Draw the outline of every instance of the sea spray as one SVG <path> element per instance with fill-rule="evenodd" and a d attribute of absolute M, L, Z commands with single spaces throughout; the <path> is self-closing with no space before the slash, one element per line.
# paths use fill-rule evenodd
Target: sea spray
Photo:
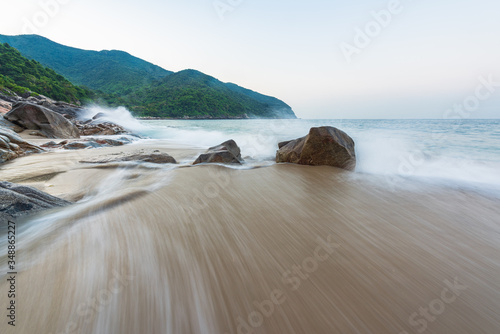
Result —
<path fill-rule="evenodd" d="M 114 123 L 120 125 L 126 129 L 134 133 L 138 134 L 142 134 L 148 131 L 149 128 L 134 117 L 129 110 L 124 107 L 110 108 L 100 106 L 96 105 L 92 105 L 84 109 L 81 115 L 81 119 L 89 119 L 97 115 L 97 114 L 101 114 L 101 117 L 99 117 L 99 121 L 106 121 Z"/>

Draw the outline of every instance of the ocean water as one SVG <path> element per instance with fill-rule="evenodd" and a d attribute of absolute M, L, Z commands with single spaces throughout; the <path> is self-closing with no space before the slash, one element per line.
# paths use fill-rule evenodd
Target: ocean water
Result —
<path fill-rule="evenodd" d="M 356 172 L 383 176 L 391 186 L 402 184 L 404 180 L 416 180 L 456 187 L 473 189 L 500 194 L 500 120 L 476 120 L 472 119 L 452 120 L 358 120 L 336 119 L 314 120 L 310 119 L 282 120 L 159 120 L 139 121 L 131 117 L 126 109 L 120 108 L 109 113 L 109 119 L 118 123 L 148 138 L 161 139 L 180 144 L 206 148 L 216 145 L 228 139 L 234 139 L 242 149 L 242 155 L 249 164 L 273 163 L 278 142 L 305 136 L 311 127 L 322 126 L 334 126 L 344 131 L 354 139 L 356 146 L 357 163 Z"/>

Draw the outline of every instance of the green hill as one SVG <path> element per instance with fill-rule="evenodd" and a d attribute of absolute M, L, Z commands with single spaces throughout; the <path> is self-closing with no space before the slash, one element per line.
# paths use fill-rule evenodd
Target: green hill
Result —
<path fill-rule="evenodd" d="M 160 79 L 172 73 L 160 67 L 147 62 L 122 51 L 91 51 L 74 48 L 62 45 L 37 35 L 28 35 L 10 36 L 0 35 L 0 43 L 8 43 L 22 53 L 25 57 L 36 60 L 44 65 L 53 69 L 75 84 L 84 86 L 110 94 L 125 95 L 135 90 L 149 85 L 155 80 Z"/>
<path fill-rule="evenodd" d="M 135 115 L 158 117 L 202 117 L 227 118 L 244 116 L 266 118 L 296 118 L 291 108 L 281 100 L 252 91 L 231 83 L 223 83 L 212 77 L 194 70 L 187 70 L 173 73 L 122 51 L 90 51 L 64 46 L 37 35 L 4 36 L 0 34 L 0 42 L 6 42 L 17 49 L 27 58 L 34 59 L 51 68 L 74 83 L 96 90 L 95 96 L 98 101 L 113 106 L 126 105 Z"/>
<path fill-rule="evenodd" d="M 43 95 L 59 101 L 74 102 L 88 99 L 93 95 L 91 91 L 75 86 L 69 81 L 51 69 L 43 66 L 35 60 L 30 60 L 22 56 L 20 52 L 6 43 L 0 44 L 0 88 L 7 88 L 21 95 L 28 91 Z"/>
<path fill-rule="evenodd" d="M 296 118 L 291 108 L 283 102 L 275 98 L 263 95 L 243 88 L 233 84 L 226 84 L 212 77 L 195 70 L 184 70 L 168 76 L 150 86 L 130 95 L 125 98 L 125 102 L 129 108 L 135 111 L 142 116 L 165 117 L 213 117 L 217 118 L 236 117 L 245 117 L 243 116 L 266 118 Z"/>

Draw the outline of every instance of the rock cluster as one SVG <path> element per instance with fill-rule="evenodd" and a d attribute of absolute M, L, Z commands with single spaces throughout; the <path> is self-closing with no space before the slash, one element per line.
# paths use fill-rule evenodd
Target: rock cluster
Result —
<path fill-rule="evenodd" d="M 0 106 L 3 104 L 11 107 L 5 112 L 9 112 L 13 105 L 20 102 L 25 102 L 33 104 L 42 106 L 51 110 L 69 119 L 77 118 L 80 113 L 83 107 L 65 102 L 53 100 L 45 96 L 41 95 L 33 95 L 30 91 L 20 96 L 13 92 L 5 89 L 2 91 L 0 91 Z"/>
<path fill-rule="evenodd" d="M 0 126 L 0 163 L 3 163 L 29 153 L 39 153 L 44 151 L 42 148 L 27 142 L 18 135 L 13 131 L 5 127 Z"/>

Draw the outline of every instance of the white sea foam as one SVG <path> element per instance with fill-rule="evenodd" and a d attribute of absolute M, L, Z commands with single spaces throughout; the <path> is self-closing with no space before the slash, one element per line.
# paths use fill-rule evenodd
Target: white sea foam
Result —
<path fill-rule="evenodd" d="M 242 156 L 250 163 L 258 163 L 274 161 L 278 142 L 298 138 L 306 135 L 311 127 L 327 125 L 338 127 L 350 135 L 356 142 L 357 165 L 356 171 L 360 173 L 398 177 L 402 179 L 419 179 L 434 183 L 472 187 L 478 189 L 488 189 L 500 194 L 500 135 L 495 124 L 499 121 L 464 121 L 460 122 L 415 120 L 409 121 L 399 120 L 188 120 L 137 121 L 126 108 L 107 108 L 93 106 L 88 108 L 85 117 L 89 118 L 99 113 L 104 113 L 103 120 L 114 122 L 138 134 L 152 138 L 205 149 L 219 144 L 229 139 L 234 139 L 241 148 Z M 439 139 L 434 138 L 436 133 L 440 133 Z"/>
<path fill-rule="evenodd" d="M 356 143 L 357 165 L 356 171 L 360 173 L 398 177 L 402 179 L 417 179 L 432 183 L 472 187 L 476 189 L 488 189 L 500 193 L 500 150 L 495 148 L 495 134 L 485 130 L 495 125 L 488 125 L 487 121 L 459 127 L 455 125 L 451 126 L 445 121 L 407 121 L 321 120 L 281 120 L 181 121 L 147 121 L 148 128 L 147 133 L 151 137 L 204 148 L 216 145 L 228 139 L 234 139 L 240 147 L 243 155 L 253 161 L 270 161 L 274 160 L 278 142 L 297 138 L 306 135 L 312 126 L 330 125 L 338 127 L 352 136 Z M 436 131 L 446 134 L 436 139 L 432 136 Z"/>
<path fill-rule="evenodd" d="M 89 119 L 100 113 L 104 115 L 98 120 L 112 122 L 122 126 L 126 129 L 139 134 L 148 130 L 148 127 L 141 123 L 140 121 L 133 117 L 129 110 L 124 107 L 112 108 L 108 108 L 96 105 L 85 108 L 80 118 Z"/>

